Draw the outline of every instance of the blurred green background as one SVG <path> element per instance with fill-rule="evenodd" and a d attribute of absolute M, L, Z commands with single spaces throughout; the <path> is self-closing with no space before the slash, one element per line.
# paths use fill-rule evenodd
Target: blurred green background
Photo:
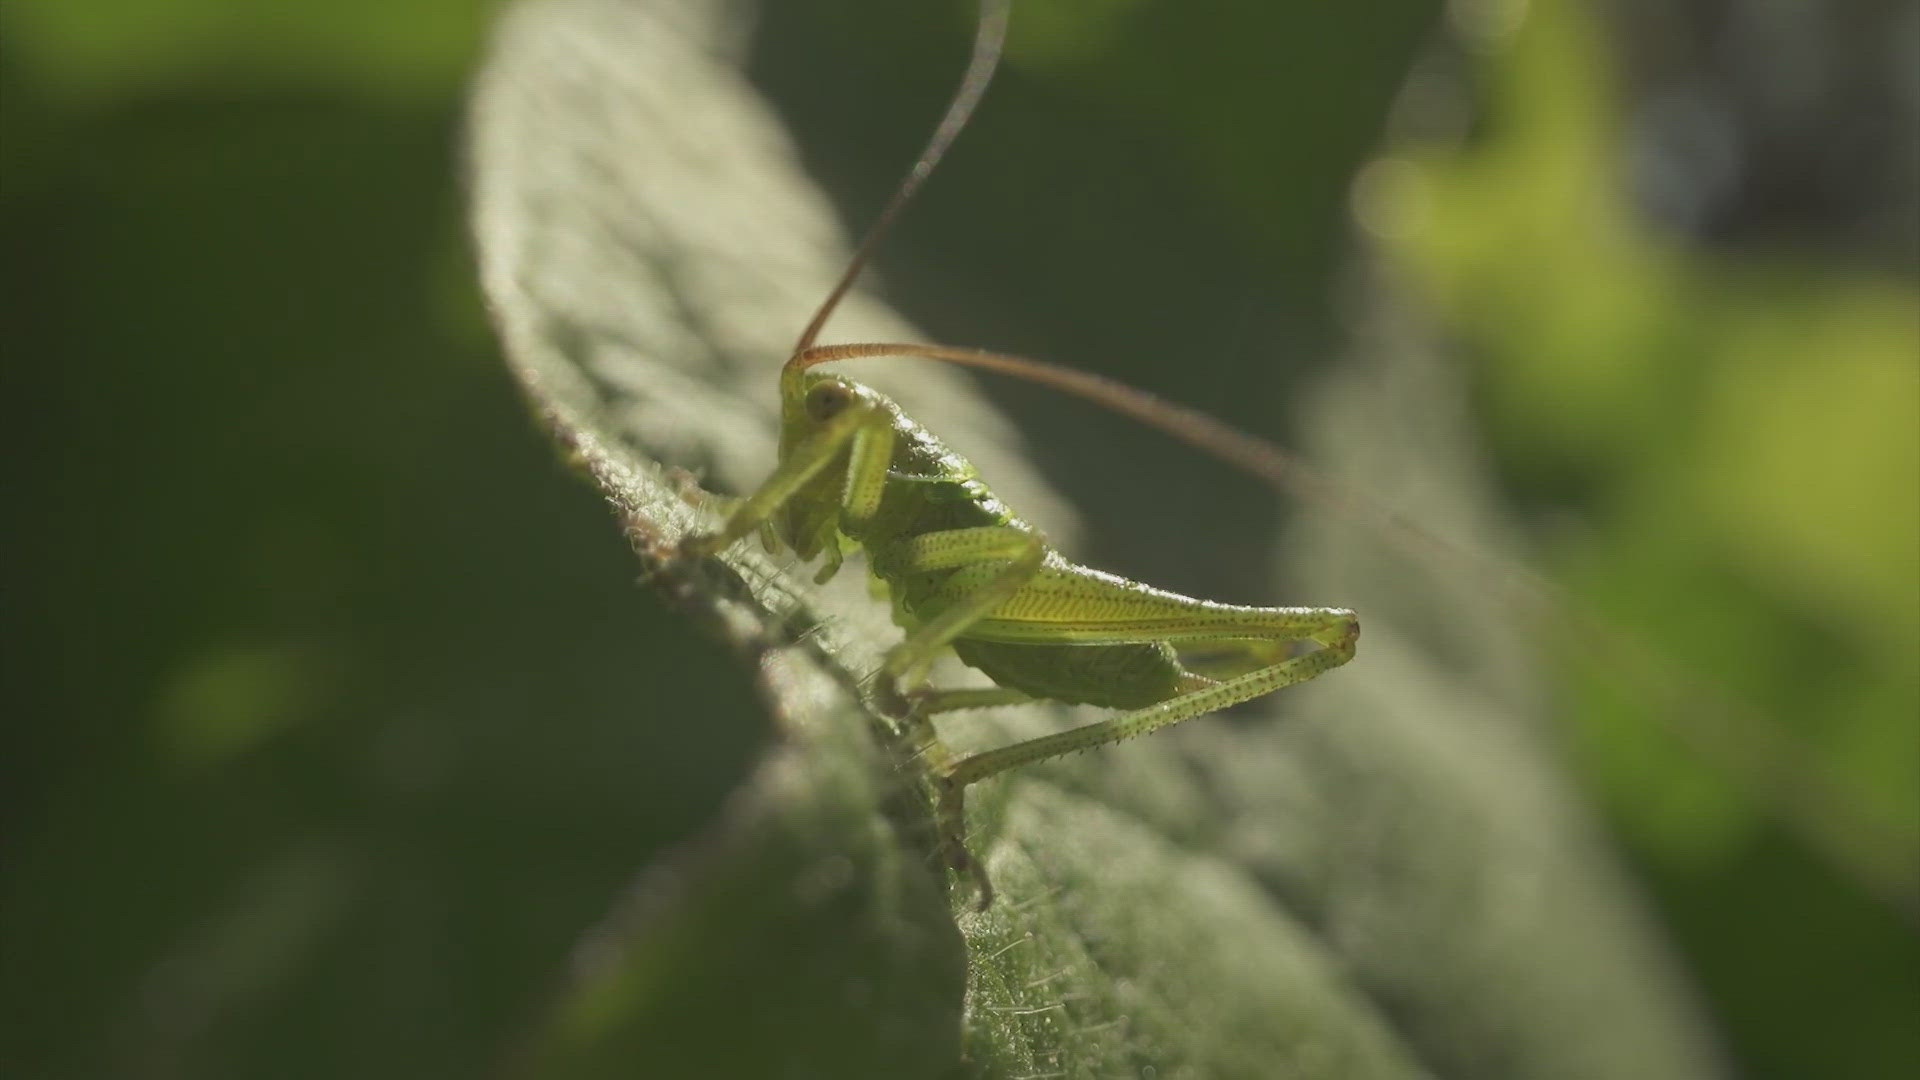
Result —
<path fill-rule="evenodd" d="M 763 725 L 735 667 L 632 584 L 635 567 L 597 497 L 558 464 L 496 358 L 468 265 L 458 168 L 462 91 L 486 35 L 486 4 L 12 0 L 0 10 L 0 207 L 12 415 L 4 816 L 4 1035 L 0 1058 L 34 1076 L 473 1075 L 495 1064 L 536 1021 L 573 945 L 653 852 L 696 831 L 749 760 Z M 882 262 L 890 297 L 939 339 L 1013 348 L 1097 368 L 1284 440 L 1288 388 L 1308 385 L 1369 311 L 1395 305 L 1468 367 L 1491 462 L 1553 573 L 1727 711 L 1691 721 L 1593 666 L 1568 665 L 1564 743 L 1746 1076 L 1898 1076 L 1920 1064 L 1920 956 L 1913 874 L 1920 818 L 1920 17 L 1914 4 L 1387 2 L 1359 17 L 1316 4 L 1030 1 L 1017 10 L 1010 68 Z M 748 40 L 751 66 L 849 221 L 865 222 L 917 148 L 958 70 L 969 10 L 824 0 L 770 6 Z M 996 387 L 1094 526 L 1088 561 L 1202 596 L 1260 594 L 1277 498 L 1171 448 L 1116 467 L 1103 450 L 1134 439 L 1125 423 Z"/>

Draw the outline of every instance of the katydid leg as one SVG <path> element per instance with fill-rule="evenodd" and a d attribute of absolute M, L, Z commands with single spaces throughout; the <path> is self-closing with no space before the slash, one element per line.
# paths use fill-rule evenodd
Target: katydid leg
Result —
<path fill-rule="evenodd" d="M 1303 655 L 1273 663 L 1238 676 L 1194 689 L 1160 703 L 1064 731 L 972 755 L 955 765 L 948 778 L 960 788 L 1012 768 L 1145 734 L 1187 719 L 1217 711 L 1312 678 L 1347 662 L 1354 654 L 1359 625 L 1350 612 L 1328 608 L 1323 625 L 1307 635 L 1319 647 Z"/>
<path fill-rule="evenodd" d="M 807 482 L 828 466 L 850 442 L 855 443 L 844 490 L 847 498 L 857 500 L 860 506 L 848 508 L 870 516 L 885 482 L 888 449 L 892 440 L 891 422 L 881 410 L 856 402 L 818 428 L 781 461 L 776 471 L 755 491 L 736 506 L 719 533 L 688 538 L 682 545 L 682 552 L 695 556 L 716 553 L 735 541 L 762 528 Z"/>
<path fill-rule="evenodd" d="M 970 856 L 965 843 L 964 791 L 969 785 L 1013 768 L 1124 740 L 1222 709 L 1310 679 L 1347 662 L 1354 656 L 1359 629 L 1354 613 L 1341 609 L 1286 608 L 1188 612 L 1192 626 L 1172 633 L 1150 619 L 1131 629 L 1123 624 L 1100 627 L 1077 626 L 1065 637 L 1051 638 L 1060 644 L 1113 644 L 1134 641 L 1173 641 L 1220 646 L 1229 653 L 1245 647 L 1247 657 L 1283 656 L 1290 642 L 1311 641 L 1313 651 L 1267 663 L 1219 682 L 1194 675 L 1193 688 L 1155 704 L 1064 731 L 973 754 L 948 767 L 941 778 L 941 798 L 935 815 L 952 868 L 975 879 L 982 909 L 991 904 L 992 889 L 984 869 Z M 1015 620 L 984 619 L 968 631 L 982 636 L 1028 638 Z"/>

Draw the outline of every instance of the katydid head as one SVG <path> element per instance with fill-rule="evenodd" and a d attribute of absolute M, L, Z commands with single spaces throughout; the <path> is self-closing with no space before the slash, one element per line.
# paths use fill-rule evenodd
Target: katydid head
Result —
<path fill-rule="evenodd" d="M 852 446 L 850 425 L 885 416 L 887 423 L 898 425 L 903 419 L 898 405 L 865 385 L 838 375 L 800 372 L 790 365 L 782 380 L 780 458 L 784 462 L 799 454 L 820 453 L 819 447 L 838 441 L 841 447 L 831 460 L 844 461 Z M 781 541 L 805 560 L 837 541 L 846 466 L 827 464 L 806 481 L 773 518 L 773 526 Z"/>
<path fill-rule="evenodd" d="M 801 374 L 790 369 L 782 383 L 782 406 L 780 452 L 783 459 L 802 443 L 851 409 L 864 407 L 867 411 L 898 412 L 898 405 L 862 384 L 838 375 L 815 373 Z"/>

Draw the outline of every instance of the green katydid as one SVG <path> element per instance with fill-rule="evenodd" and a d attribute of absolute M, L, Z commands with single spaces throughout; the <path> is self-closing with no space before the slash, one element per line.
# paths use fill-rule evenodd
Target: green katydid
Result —
<path fill-rule="evenodd" d="M 1282 449 L 1214 419 L 1085 372 L 983 351 L 922 345 L 815 345 L 820 331 L 895 218 L 944 154 L 984 91 L 1005 29 L 1008 0 L 985 0 L 973 61 L 933 137 L 802 334 L 781 376 L 781 463 L 770 479 L 737 506 L 719 533 L 685 542 L 684 555 L 706 555 L 755 531 L 805 558 L 823 557 L 822 580 L 836 572 L 846 552 L 864 547 L 876 579 L 887 586 L 907 635 L 878 672 L 879 703 L 899 714 L 910 735 L 930 746 L 927 713 L 1041 697 L 1133 708 L 1108 721 L 932 766 L 945 791 L 938 815 L 950 864 L 974 872 L 985 900 L 987 883 L 962 843 L 962 796 L 967 785 L 1013 767 L 1150 731 L 1314 676 L 1352 658 L 1358 630 L 1354 615 L 1342 609 L 1234 608 L 1167 593 L 1069 563 L 993 497 L 968 466 L 884 398 L 857 383 L 808 371 L 826 362 L 901 355 L 985 368 L 1047 384 L 1131 416 L 1378 536 L 1405 555 L 1468 581 L 1497 605 L 1536 620 L 1575 644 L 1575 655 L 1657 711 L 1677 733 L 1742 783 L 1838 866 L 1906 909 L 1914 903 L 1910 861 L 1877 853 L 1899 850 L 1899 840 L 1859 844 L 1856 837 L 1889 835 L 1883 824 L 1797 750 L 1797 740 L 1750 707 L 1672 667 L 1630 633 L 1570 601 L 1559 588 L 1531 570 L 1463 548 L 1317 474 Z M 995 679 L 999 689 L 936 692 L 917 688 L 931 661 L 947 647 Z M 954 520 L 918 519 L 896 512 L 907 503 L 929 510 L 945 497 Z M 1115 672 L 1101 664 L 1125 666 L 1129 699 L 1110 691 Z M 1174 683 L 1148 691 L 1150 668 Z M 1182 663 L 1181 650 L 1206 650 L 1208 658 Z M 1098 606 L 1106 625 L 1082 617 Z"/>
<path fill-rule="evenodd" d="M 1343 608 L 1238 606 L 1183 596 L 1072 563 L 990 492 L 969 462 L 949 450 L 890 400 L 856 381 L 809 370 L 822 362 L 891 356 L 932 359 L 998 370 L 1077 392 L 1194 439 L 1193 420 L 1185 411 L 1094 376 L 1004 354 L 919 344 L 815 345 L 821 329 L 893 219 L 948 148 L 983 93 L 998 57 L 1007 22 L 1007 3 L 988 0 L 966 77 L 927 148 L 804 331 L 782 372 L 780 461 L 772 476 L 734 508 L 720 532 L 686 541 L 682 554 L 700 557 L 757 532 L 806 561 L 823 557 L 822 582 L 837 572 L 847 551 L 865 549 L 870 573 L 886 587 L 905 639 L 886 656 L 878 682 L 881 700 L 914 716 L 1039 698 L 1125 710 L 1115 717 L 938 764 L 939 825 L 950 866 L 974 874 L 983 907 L 991 898 L 990 884 L 964 845 L 964 791 L 969 785 L 1013 768 L 1139 735 L 1313 678 L 1352 659 L 1359 630 L 1356 614 Z M 921 686 L 933 661 L 948 648 L 998 684 L 998 689 L 942 691 Z"/>

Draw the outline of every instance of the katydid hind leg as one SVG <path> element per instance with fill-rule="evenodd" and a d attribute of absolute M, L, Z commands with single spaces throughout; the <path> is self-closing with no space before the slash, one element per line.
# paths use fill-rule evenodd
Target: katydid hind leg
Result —
<path fill-rule="evenodd" d="M 1138 736 L 1309 680 L 1347 662 L 1354 654 L 1359 628 L 1353 613 L 1338 609 L 1324 609 L 1320 624 L 1306 636 L 1319 646 L 1306 654 L 1278 661 L 1230 679 L 1182 693 L 1159 703 L 1050 735 L 975 754 L 954 766 L 950 777 L 963 786 L 1016 767 Z"/>
<path fill-rule="evenodd" d="M 974 880 L 983 910 L 991 901 L 992 891 L 983 865 L 969 853 L 965 840 L 965 790 L 970 785 L 1004 771 L 1131 738 L 1222 709 L 1313 678 L 1352 659 L 1360 627 L 1353 613 L 1342 609 L 1285 609 L 1275 612 L 1276 621 L 1287 628 L 1276 633 L 1272 649 L 1247 649 L 1247 656 L 1283 656 L 1239 675 L 1178 694 L 1165 701 L 1064 731 L 977 753 L 952 764 L 939 779 L 940 799 L 935 816 L 950 867 Z M 1305 639 L 1316 647 L 1301 655 L 1286 655 L 1290 642 Z M 1214 642 L 1228 652 L 1244 644 L 1244 638 L 1220 638 Z M 1117 629 L 1108 640 L 1137 640 L 1139 636 Z M 1200 645 L 1208 642 L 1202 635 L 1187 639 Z"/>

